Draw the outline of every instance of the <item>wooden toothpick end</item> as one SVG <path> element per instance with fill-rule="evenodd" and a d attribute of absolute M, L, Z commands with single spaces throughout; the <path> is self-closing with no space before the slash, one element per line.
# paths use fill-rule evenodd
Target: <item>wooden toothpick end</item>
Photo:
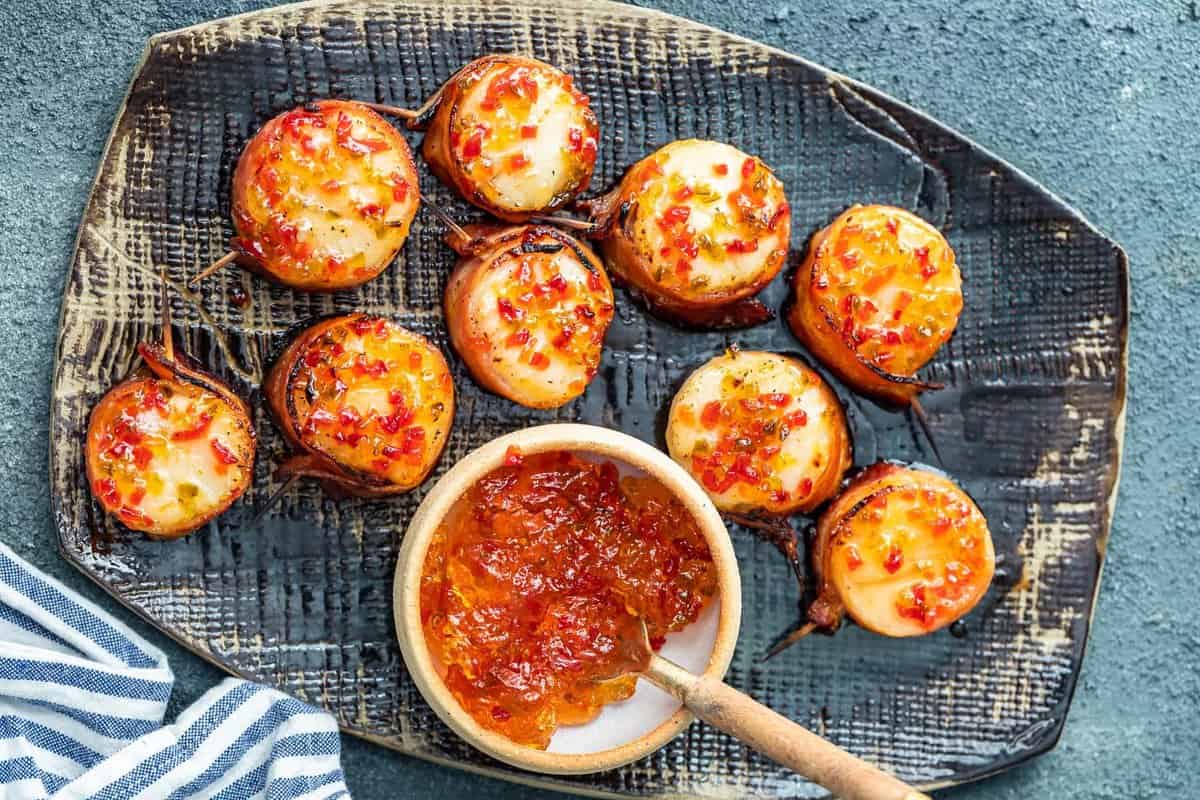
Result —
<path fill-rule="evenodd" d="M 230 251 L 188 281 L 188 288 L 193 287 L 201 281 L 224 268 L 234 261 L 239 254 L 235 251 Z"/>
<path fill-rule="evenodd" d="M 407 120 L 415 119 L 419 112 L 416 110 L 407 109 L 392 105 L 362 101 L 355 101 L 362 105 L 367 107 L 377 112 Z"/>
<path fill-rule="evenodd" d="M 563 215 L 532 216 L 531 221 L 536 223 L 554 225 L 585 233 L 593 233 L 601 228 L 599 224 L 590 220 L 585 220 Z"/>
<path fill-rule="evenodd" d="M 431 201 L 427 196 L 422 193 L 420 197 L 422 204 L 429 209 L 440 222 L 444 225 L 457 237 L 464 241 L 470 241 L 472 237 L 442 208 L 437 204 Z"/>
<path fill-rule="evenodd" d="M 246 528 L 251 529 L 257 528 L 262 522 L 270 511 L 280 500 L 298 481 L 303 476 L 299 473 L 293 473 L 269 496 L 262 506 L 256 509 L 255 515 Z"/>
<path fill-rule="evenodd" d="M 793 631 L 784 638 L 770 648 L 766 654 L 759 660 L 763 662 L 777 655 L 781 652 L 807 636 L 814 631 L 817 627 L 816 623 L 808 622 Z"/>
<path fill-rule="evenodd" d="M 172 319 L 167 277 L 165 267 L 160 267 L 159 273 L 160 285 L 161 320 L 161 345 L 166 358 L 170 361 L 175 361 Z"/>
<path fill-rule="evenodd" d="M 932 433 L 928 418 L 925 411 L 918 398 L 914 396 L 911 401 L 909 406 L 926 437 L 939 466 L 945 465 L 935 438 Z"/>

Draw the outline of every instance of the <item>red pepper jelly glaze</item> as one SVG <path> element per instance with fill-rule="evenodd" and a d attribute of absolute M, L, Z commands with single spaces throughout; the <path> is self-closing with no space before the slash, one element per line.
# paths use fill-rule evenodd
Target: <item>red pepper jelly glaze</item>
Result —
<path fill-rule="evenodd" d="M 421 616 L 425 637 L 448 689 L 479 724 L 524 745 L 545 749 L 558 725 L 580 724 L 594 718 L 604 704 L 624 700 L 634 693 L 637 667 L 622 644 L 638 634 L 637 618 L 644 620 L 653 648 L 660 648 L 666 635 L 693 623 L 717 591 L 717 575 L 708 545 L 694 518 L 661 483 L 646 477 L 621 476 L 613 462 L 594 463 L 562 451 L 525 456 L 511 451 L 502 466 L 478 481 L 452 508 L 427 549 L 421 583 Z"/>

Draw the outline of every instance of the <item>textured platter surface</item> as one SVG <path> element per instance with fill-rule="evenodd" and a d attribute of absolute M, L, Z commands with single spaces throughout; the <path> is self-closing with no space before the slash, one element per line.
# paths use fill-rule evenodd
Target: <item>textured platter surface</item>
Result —
<path fill-rule="evenodd" d="M 55 518 L 64 555 L 118 598 L 196 652 L 232 671 L 276 686 L 330 710 L 347 731 L 415 755 L 579 791 L 647 796 L 816 797 L 821 791 L 700 723 L 651 758 L 605 774 L 553 779 L 518 774 L 470 749 L 436 719 L 406 675 L 393 632 L 390 587 L 399 538 L 422 492 L 387 501 L 330 501 L 312 484 L 290 492 L 261 530 L 242 532 L 254 504 L 269 495 L 283 446 L 257 401 L 260 378 L 292 325 L 322 314 L 356 309 L 387 313 L 446 347 L 439 300 L 453 259 L 430 216 L 420 215 L 401 257 L 381 278 L 357 290 L 322 297 L 283 290 L 230 270 L 193 293 L 184 281 L 223 252 L 230 235 L 228 185 L 243 143 L 272 115 L 310 99 L 340 97 L 415 106 L 463 62 L 490 51 L 530 54 L 566 68 L 592 98 L 603 128 L 596 189 L 613 183 L 627 165 L 671 139 L 692 136 L 725 140 L 761 157 L 784 181 L 793 210 L 793 263 L 807 237 L 853 201 L 906 206 L 944 228 L 965 274 L 966 304 L 959 332 L 924 374 L 948 386 L 923 400 L 947 470 L 973 495 L 991 521 L 1000 560 L 996 582 L 959 637 L 944 631 L 918 641 L 882 639 L 850 627 L 832 638 L 810 638 L 767 663 L 758 658 L 797 618 L 797 589 L 788 567 L 771 545 L 734 529 L 743 582 L 743 632 L 728 680 L 778 710 L 914 782 L 932 787 L 982 777 L 1050 748 L 1058 738 L 1080 666 L 1115 494 L 1124 408 L 1127 296 L 1125 255 L 1071 209 L 1004 163 L 936 123 L 875 91 L 785 54 L 690 22 L 638 9 L 597 3 L 567 11 L 554 2 L 479 4 L 429 1 L 401 4 L 352 2 L 284 7 L 153 38 L 118 118 L 84 217 L 64 297 L 52 402 L 51 463 Z M 158 544 L 101 516 L 85 485 L 82 447 L 88 412 L 104 391 L 134 366 L 136 342 L 156 335 L 159 267 L 169 274 L 178 342 L 258 405 L 260 457 L 252 490 L 229 514 L 186 540 Z M 781 322 L 727 334 L 689 332 L 650 319 L 621 292 L 600 375 L 583 398 L 555 412 L 528 411 L 479 390 L 452 357 L 461 408 L 437 476 L 470 449 L 504 432 L 548 421 L 581 421 L 613 427 L 661 445 L 665 408 L 688 372 L 728 346 L 800 351 Z M 927 442 L 910 418 L 857 398 L 834 382 L 850 413 L 859 465 L 880 457 L 932 461 Z M 422 189 L 463 221 L 477 216 L 423 170 Z M 762 296 L 777 309 L 787 292 L 781 277 Z"/>

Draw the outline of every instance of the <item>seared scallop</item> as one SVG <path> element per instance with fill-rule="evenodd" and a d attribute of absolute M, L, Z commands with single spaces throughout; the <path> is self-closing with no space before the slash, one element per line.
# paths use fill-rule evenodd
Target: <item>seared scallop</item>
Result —
<path fill-rule="evenodd" d="M 447 440 L 454 415 L 454 390 L 451 376 L 442 353 L 426 339 L 383 317 L 357 313 L 319 321 L 295 338 L 272 369 L 265 388 L 270 408 L 297 454 L 284 464 L 283 473 L 316 476 L 332 489 L 349 494 L 373 496 L 401 493 L 419 485 L 433 468 Z"/>
<path fill-rule="evenodd" d="M 707 362 L 690 375 L 672 401 L 668 419 L 667 442 L 671 457 L 685 467 L 703 485 L 719 509 L 729 512 L 778 515 L 811 511 L 833 495 L 851 462 L 851 440 L 843 409 L 832 389 L 817 373 L 798 360 L 773 353 L 744 351 L 726 353 Z"/>
<path fill-rule="evenodd" d="M 399 132 L 372 110 L 355 102 L 325 100 L 288 111 L 269 121 L 248 143 L 238 163 L 232 186 L 233 219 L 237 234 L 232 243 L 241 264 L 287 286 L 310 291 L 328 291 L 356 286 L 377 276 L 392 262 L 406 239 L 419 203 L 418 178 L 409 146 Z"/>
<path fill-rule="evenodd" d="M 599 246 L 612 272 L 641 296 L 653 310 L 679 321 L 704 326 L 737 326 L 766 320 L 770 313 L 757 302 L 745 302 L 776 277 L 787 256 L 790 234 L 790 213 L 781 181 L 758 159 L 724 143 L 691 139 L 670 143 L 631 167 L 613 194 L 596 204 L 605 224 Z"/>
<path fill-rule="evenodd" d="M 449 279 L 445 296 L 445 315 L 452 343 L 478 382 L 487 389 L 530 408 L 559 407 L 582 394 L 599 368 L 604 339 L 614 312 L 612 288 L 598 259 L 590 249 L 562 231 L 544 226 L 519 226 L 491 230 L 468 243 L 457 243 L 464 255 Z"/>
<path fill-rule="evenodd" d="M 884 206 L 855 206 L 840 215 L 833 223 L 814 236 L 806 258 L 794 279 L 794 303 L 787 319 L 794 333 L 820 361 L 840 376 L 857 391 L 894 404 L 905 405 L 919 392 L 932 386 L 914 377 L 954 332 L 963 306 L 962 281 L 951 246 L 936 228 L 907 210 Z"/>
<path fill-rule="evenodd" d="M 817 571 L 820 595 L 809 611 L 811 621 L 824 628 L 836 628 L 843 612 L 871 631 L 891 637 L 917 636 L 937 630 L 965 616 L 985 595 L 994 574 L 994 549 L 986 519 L 971 498 L 950 480 L 932 471 L 879 462 L 859 474 L 819 519 L 813 561 Z"/>
<path fill-rule="evenodd" d="M 492 55 L 475 60 L 450 79 L 442 88 L 423 143 L 423 153 L 433 172 L 470 202 L 502 219 L 515 222 L 559 208 L 588 187 L 596 161 L 598 125 L 586 95 L 576 89 L 570 76 L 548 64 L 529 58 L 507 55 Z"/>
<path fill-rule="evenodd" d="M 86 470 L 92 492 L 103 508 L 130 528 L 158 537 L 172 538 L 191 532 L 223 512 L 246 491 L 251 481 L 256 442 L 247 406 L 215 378 L 175 364 L 157 347 L 143 344 L 139 349 L 150 368 L 110 389 L 92 411 L 86 439 Z"/>

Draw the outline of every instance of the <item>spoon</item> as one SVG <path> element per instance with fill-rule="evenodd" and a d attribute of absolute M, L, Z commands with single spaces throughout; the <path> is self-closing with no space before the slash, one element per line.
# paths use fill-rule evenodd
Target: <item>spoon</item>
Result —
<path fill-rule="evenodd" d="M 644 620 L 637 618 L 637 624 L 630 626 L 630 635 L 623 638 L 631 673 L 637 673 L 678 699 L 694 715 L 823 787 L 842 800 L 931 800 L 928 796 L 863 760 L 840 748 L 719 680 L 695 674 L 654 652 L 650 644 Z"/>

